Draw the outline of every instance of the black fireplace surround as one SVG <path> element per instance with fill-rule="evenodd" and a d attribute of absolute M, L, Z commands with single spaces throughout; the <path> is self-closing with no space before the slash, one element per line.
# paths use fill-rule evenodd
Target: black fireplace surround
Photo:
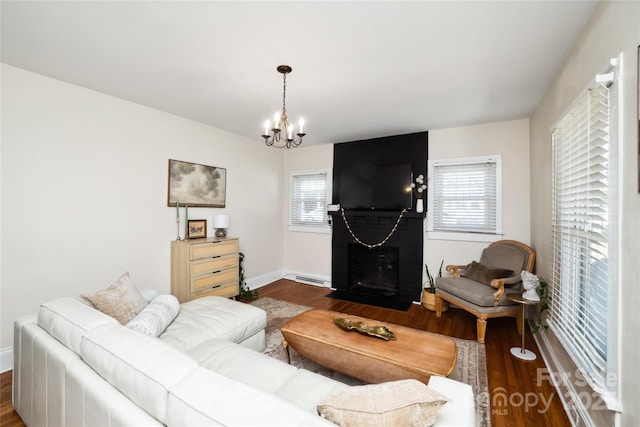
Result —
<path fill-rule="evenodd" d="M 335 289 L 331 297 L 395 309 L 406 310 L 413 301 L 419 301 L 422 289 L 424 213 L 415 213 L 415 197 L 409 201 L 412 207 L 403 214 L 400 207 L 394 209 L 354 208 L 331 212 L 333 226 L 332 245 L 332 285 Z M 344 143 L 334 145 L 333 192 L 333 205 L 340 204 L 340 179 L 345 169 L 353 169 L 355 164 L 364 169 L 409 163 L 414 177 L 420 174 L 426 175 L 428 144 L 428 132 L 410 134 Z M 371 192 L 381 191 L 377 188 L 371 188 Z M 388 237 L 394 227 L 396 231 Z M 376 246 L 387 238 L 384 244 Z"/>

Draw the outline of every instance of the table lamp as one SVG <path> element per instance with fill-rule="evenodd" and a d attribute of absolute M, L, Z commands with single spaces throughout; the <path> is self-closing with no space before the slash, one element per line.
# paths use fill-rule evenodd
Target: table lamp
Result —
<path fill-rule="evenodd" d="M 225 214 L 217 214 L 213 216 L 213 228 L 216 228 L 215 235 L 217 237 L 226 237 L 227 233 L 226 229 L 229 227 L 229 216 Z"/>

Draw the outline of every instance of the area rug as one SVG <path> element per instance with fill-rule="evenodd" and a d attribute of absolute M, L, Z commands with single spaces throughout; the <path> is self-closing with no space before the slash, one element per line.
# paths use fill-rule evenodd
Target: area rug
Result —
<path fill-rule="evenodd" d="M 457 345 L 458 349 L 456 365 L 449 378 L 471 385 L 476 397 L 476 404 L 478 425 L 484 427 L 490 427 L 490 415 L 488 385 L 486 370 L 486 358 L 484 345 L 480 344 L 475 341 L 453 338 Z M 279 328 L 291 318 L 311 308 L 310 307 L 274 299 L 268 297 L 264 297 L 250 303 L 267 311 L 266 346 L 264 353 L 279 360 L 286 361 L 285 351 L 282 345 L 283 337 Z M 359 385 L 363 382 L 324 367 L 302 357 L 290 348 L 291 364 L 299 368 L 303 368 L 330 378 L 352 385 Z"/>

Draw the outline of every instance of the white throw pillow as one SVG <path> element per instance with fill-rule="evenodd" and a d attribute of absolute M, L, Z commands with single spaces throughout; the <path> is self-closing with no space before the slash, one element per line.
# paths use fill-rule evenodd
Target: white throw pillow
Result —
<path fill-rule="evenodd" d="M 138 332 L 148 335 L 158 337 L 175 318 L 180 310 L 180 304 L 176 297 L 172 295 L 160 295 L 153 299 L 138 315 L 128 322 L 126 326 Z"/>

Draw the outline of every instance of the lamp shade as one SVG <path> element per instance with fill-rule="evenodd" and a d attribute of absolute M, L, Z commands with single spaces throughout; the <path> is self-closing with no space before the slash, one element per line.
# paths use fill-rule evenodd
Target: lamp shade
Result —
<path fill-rule="evenodd" d="M 229 226 L 229 216 L 225 214 L 217 214 L 213 216 L 213 228 L 219 229 L 220 228 L 228 228 Z"/>

